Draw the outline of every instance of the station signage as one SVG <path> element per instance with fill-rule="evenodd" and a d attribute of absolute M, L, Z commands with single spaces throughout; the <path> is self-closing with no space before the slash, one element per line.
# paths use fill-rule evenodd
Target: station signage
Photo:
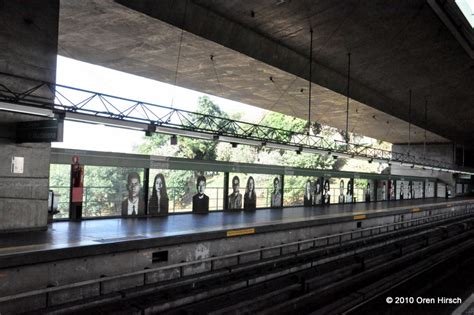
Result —
<path fill-rule="evenodd" d="M 42 120 L 25 122 L 20 122 L 16 124 L 16 141 L 20 143 L 28 142 L 33 143 L 38 143 L 63 142 L 63 120 L 51 119 L 46 120 Z"/>

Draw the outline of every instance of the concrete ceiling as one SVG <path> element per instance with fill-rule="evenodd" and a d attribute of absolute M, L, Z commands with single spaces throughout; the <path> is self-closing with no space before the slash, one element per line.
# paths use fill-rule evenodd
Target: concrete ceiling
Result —
<path fill-rule="evenodd" d="M 60 54 L 73 58 L 169 83 L 176 81 L 178 85 L 306 119 L 308 114 L 309 24 L 314 30 L 312 119 L 341 129 L 345 128 L 347 73 L 347 54 L 351 51 L 351 93 L 349 129 L 354 132 L 395 143 L 408 142 L 408 119 L 418 126 L 428 126 L 427 142 L 445 142 L 449 139 L 462 143 L 474 143 L 472 122 L 474 111 L 471 107 L 474 91 L 474 64 L 424 1 L 320 1 L 292 0 L 226 1 L 119 0 L 121 4 L 108 0 L 89 0 L 83 1 L 61 0 L 59 43 Z M 424 129 L 412 125 L 410 138 L 412 142 L 424 142 Z M 411 116 L 408 110 L 408 97 L 410 88 L 413 94 Z M 428 102 L 428 125 L 424 118 L 425 98 Z M 177 56 L 181 45 L 181 50 L 178 70 L 176 75 Z"/>

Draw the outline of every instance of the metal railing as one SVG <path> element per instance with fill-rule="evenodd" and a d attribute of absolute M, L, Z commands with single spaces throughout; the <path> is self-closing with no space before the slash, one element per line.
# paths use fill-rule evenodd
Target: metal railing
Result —
<path fill-rule="evenodd" d="M 125 197 L 124 192 L 111 186 L 84 186 L 83 218 L 88 218 L 110 216 L 121 216 L 121 204 Z M 68 218 L 69 202 L 69 186 L 52 186 L 49 188 L 55 192 L 59 192 L 58 209 L 61 211 L 55 215 L 56 219 Z M 192 208 L 192 203 L 185 204 L 181 199 L 174 191 L 179 189 L 176 187 L 168 187 L 168 196 L 170 196 L 169 213 L 184 212 L 191 212 Z M 206 187 L 206 193 L 209 197 L 210 204 L 209 211 L 215 211 L 223 209 L 224 188 L 220 187 Z M 284 196 L 291 196 L 297 194 L 299 198 L 288 197 L 293 200 L 284 201 L 283 206 L 303 206 L 303 201 L 304 187 L 285 187 L 284 192 Z M 271 198 L 272 188 L 264 187 L 256 187 L 257 203 L 257 208 L 267 208 L 271 206 Z M 366 190 L 362 188 L 353 188 L 353 202 L 365 202 L 365 196 Z M 100 196 L 95 196 L 95 190 L 114 190 L 107 195 L 116 195 L 116 197 L 106 201 L 99 201 Z M 330 204 L 339 204 L 339 188 L 330 188 L 331 197 Z M 383 201 L 388 199 L 375 199 L 378 201 Z M 375 201 L 374 197 L 371 201 Z M 151 196 L 151 189 L 149 194 Z M 96 210 L 91 209 L 96 208 Z"/>
<path fill-rule="evenodd" d="M 113 276 L 103 276 L 97 279 L 87 280 L 74 283 L 34 290 L 26 292 L 0 297 L 0 303 L 22 298 L 25 298 L 37 295 L 46 294 L 46 304 L 48 307 L 49 297 L 49 293 L 96 284 L 100 285 L 99 296 L 102 295 L 102 287 L 104 282 L 122 279 L 134 276 L 143 276 L 143 286 L 157 282 L 147 282 L 147 275 L 153 273 L 170 269 L 175 269 L 179 268 L 179 278 L 185 277 L 184 268 L 199 264 L 210 263 L 210 272 L 216 270 L 213 265 L 217 261 L 232 258 L 236 258 L 239 266 L 242 255 L 259 254 L 259 260 L 264 259 L 263 252 L 273 250 L 279 250 L 279 255 L 290 254 L 296 254 L 302 250 L 338 244 L 341 245 L 346 241 L 351 241 L 399 230 L 401 228 L 407 228 L 424 224 L 429 224 L 455 217 L 471 217 L 474 209 L 465 204 L 465 209 L 461 210 L 454 210 L 444 213 L 426 216 L 419 218 L 382 225 L 365 228 L 319 237 L 277 245 L 224 255 L 216 257 L 212 257 L 169 265 L 160 267 L 146 269 Z M 294 247 L 297 246 L 297 251 L 289 251 L 284 253 L 284 248 Z M 304 244 L 311 244 L 312 246 L 302 248 Z M 192 273 L 195 274 L 209 271 L 209 270 Z M 452 204 L 447 207 L 460 205 L 458 204 Z M 227 267 L 219 269 L 229 268 Z"/>
<path fill-rule="evenodd" d="M 452 169 L 453 165 L 445 161 L 375 148 L 367 145 L 327 139 L 309 132 L 298 132 L 251 123 L 164 106 L 110 95 L 13 75 L 0 72 L 0 97 L 0 101 L 15 104 L 27 106 L 32 108 L 50 110 L 58 116 L 68 119 L 87 121 L 145 130 L 149 132 L 157 132 L 201 138 L 260 146 L 266 146 L 278 149 L 303 151 L 309 153 L 338 154 L 342 157 L 361 157 L 365 159 L 387 162 L 396 162 L 442 169 Z M 29 86 L 23 90 L 19 90 L 19 86 Z"/>
<path fill-rule="evenodd" d="M 124 192 L 111 186 L 84 186 L 83 209 L 83 217 L 89 218 L 93 217 L 110 216 L 116 216 L 121 215 L 121 204 L 125 197 Z M 181 197 L 174 193 L 179 188 L 175 187 L 167 187 L 169 198 L 170 196 L 169 213 L 192 211 L 192 203 L 187 204 L 183 202 Z M 69 186 L 50 186 L 50 190 L 62 192 L 59 195 L 58 208 L 61 212 L 54 216 L 58 218 L 68 217 L 69 201 Z M 215 211 L 223 208 L 224 188 L 220 187 L 206 187 L 206 193 L 209 197 L 209 211 Z M 255 187 L 257 198 L 257 207 L 265 208 L 270 206 L 272 189 L 264 187 Z M 107 195 L 115 195 L 116 197 L 106 201 L 99 201 L 99 196 L 95 196 L 95 190 L 99 191 L 104 190 L 114 190 Z M 91 210 L 92 207 L 96 207 L 98 210 Z M 294 190 L 300 190 L 298 187 Z M 149 194 L 151 197 L 151 189 Z"/>

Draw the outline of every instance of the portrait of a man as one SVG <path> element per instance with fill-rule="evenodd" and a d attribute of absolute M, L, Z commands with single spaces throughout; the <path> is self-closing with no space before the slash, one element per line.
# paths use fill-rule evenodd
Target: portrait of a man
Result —
<path fill-rule="evenodd" d="M 413 185 L 412 181 L 409 181 L 408 186 L 407 200 L 408 199 L 414 199 L 414 194 Z"/>
<path fill-rule="evenodd" d="M 303 202 L 304 206 L 312 206 L 313 202 L 313 189 L 311 181 L 308 179 L 306 182 L 305 187 L 305 191 L 304 198 Z"/>
<path fill-rule="evenodd" d="M 280 179 L 277 177 L 275 177 L 273 181 L 273 186 L 274 188 L 272 193 L 271 194 L 271 207 L 281 207 L 281 197 L 282 199 L 281 190 Z"/>
<path fill-rule="evenodd" d="M 322 204 L 322 194 L 321 183 L 321 179 L 319 178 L 315 180 L 313 188 L 314 188 L 313 200 L 313 204 L 316 205 Z"/>
<path fill-rule="evenodd" d="M 323 188 L 323 204 L 330 204 L 331 195 L 330 192 L 330 183 L 328 179 L 326 180 L 325 180 Z"/>
<path fill-rule="evenodd" d="M 340 183 L 339 188 L 339 192 L 338 203 L 343 203 L 345 202 L 344 189 L 344 180 L 341 180 Z"/>
<path fill-rule="evenodd" d="M 386 183 L 387 182 L 383 181 L 382 186 L 382 200 L 387 200 L 387 194 Z"/>
<path fill-rule="evenodd" d="M 371 200 L 371 187 L 370 182 L 368 182 L 366 187 L 365 196 L 365 202 L 370 202 Z"/>
<path fill-rule="evenodd" d="M 139 174 L 135 172 L 128 174 L 127 181 L 127 186 L 128 196 L 122 203 L 122 216 L 127 216 L 144 215 L 144 208 L 145 210 L 144 202 L 140 194 L 141 189 L 140 178 Z"/>
<path fill-rule="evenodd" d="M 234 176 L 232 180 L 232 192 L 228 197 L 228 205 L 229 209 L 241 209 L 242 207 L 242 195 L 240 192 L 240 180 L 238 176 Z"/>
<path fill-rule="evenodd" d="M 394 185 L 395 185 L 393 180 L 391 180 L 387 183 L 389 183 L 389 198 L 390 200 L 394 200 L 395 198 L 395 189 Z"/>
<path fill-rule="evenodd" d="M 208 213 L 209 209 L 209 197 L 205 194 L 206 182 L 206 178 L 201 175 L 197 177 L 196 184 L 197 194 L 193 196 L 193 201 L 192 212 L 195 213 Z"/>
<path fill-rule="evenodd" d="M 404 183 L 402 182 L 401 181 L 400 186 L 399 199 L 402 200 L 404 200 L 404 192 L 405 188 L 404 187 Z"/>

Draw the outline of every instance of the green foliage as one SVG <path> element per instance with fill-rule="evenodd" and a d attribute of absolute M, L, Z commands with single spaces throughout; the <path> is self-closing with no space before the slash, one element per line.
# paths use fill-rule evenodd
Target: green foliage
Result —
<path fill-rule="evenodd" d="M 59 213 L 55 215 L 55 218 L 67 218 L 69 214 L 69 199 L 70 176 L 71 166 L 67 165 L 51 164 L 50 168 L 49 187 L 53 190 L 58 201 L 58 207 Z"/>
<path fill-rule="evenodd" d="M 304 132 L 306 125 L 307 127 L 307 122 L 304 120 L 286 115 L 274 112 L 267 114 L 261 122 L 260 125 L 265 126 L 271 127 L 279 129 L 288 130 L 294 132 L 300 133 Z M 287 142 L 291 140 L 293 133 L 282 133 L 284 134 L 279 134 L 272 137 L 276 140 L 283 142 Z"/>
<path fill-rule="evenodd" d="M 145 154 L 156 154 L 157 150 L 162 146 L 168 142 L 169 142 L 169 136 L 157 133 L 153 133 L 152 135 L 147 137 L 145 142 L 140 145 L 138 149 L 139 152 Z"/>
<path fill-rule="evenodd" d="M 217 144 L 215 141 L 201 140 L 194 139 L 185 137 L 178 137 L 179 153 L 179 157 L 184 157 L 189 159 L 202 160 L 216 160 L 216 148 Z"/>
<path fill-rule="evenodd" d="M 209 115 L 214 117 L 210 117 L 198 115 L 190 115 L 191 123 L 186 124 L 190 126 L 193 124 L 199 128 L 206 128 L 206 126 L 213 125 L 226 131 L 226 122 L 215 117 L 228 118 L 227 114 L 221 110 L 219 106 L 210 100 L 206 95 L 198 99 L 198 106 L 196 112 L 200 114 Z M 216 151 L 217 142 L 213 141 L 192 139 L 192 138 L 181 137 L 178 142 L 180 148 L 181 156 L 191 159 L 204 160 L 215 160 L 217 156 Z"/>

